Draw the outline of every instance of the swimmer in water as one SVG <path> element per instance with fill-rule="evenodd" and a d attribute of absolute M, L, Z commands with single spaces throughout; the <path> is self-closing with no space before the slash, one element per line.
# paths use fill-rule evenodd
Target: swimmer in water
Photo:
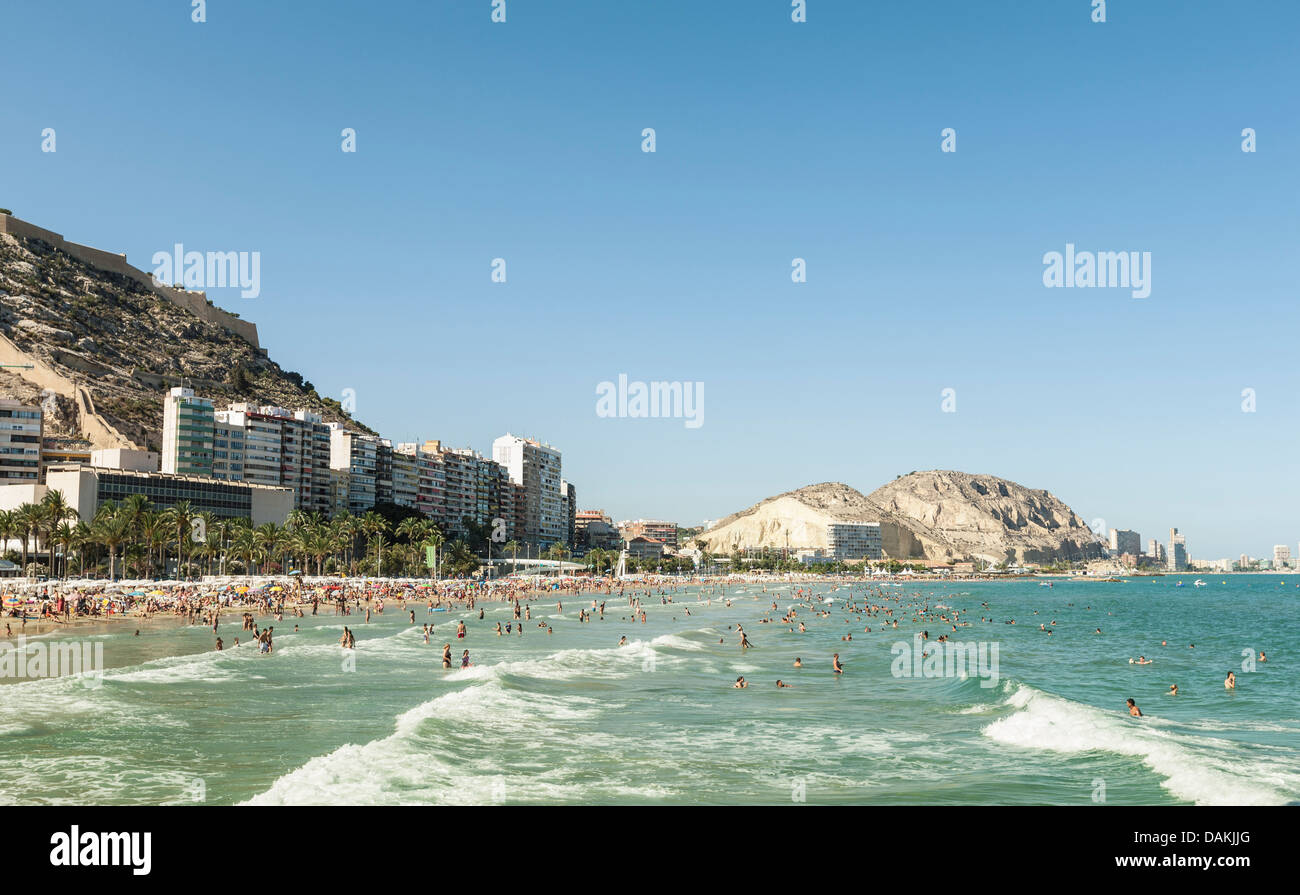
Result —
<path fill-rule="evenodd" d="M 776 682 L 776 688 L 792 688 L 792 685 L 786 684 L 782 680 L 778 679 Z"/>
<path fill-rule="evenodd" d="M 833 670 L 835 674 L 843 674 L 843 667 L 840 661 L 838 652 L 833 657 Z"/>
<path fill-rule="evenodd" d="M 619 646 L 623 646 L 627 644 L 627 639 L 625 635 L 621 637 L 618 643 Z"/>
<path fill-rule="evenodd" d="M 1178 688 L 1177 684 L 1172 684 L 1168 692 L 1168 695 L 1178 695 Z"/>
<path fill-rule="evenodd" d="M 1225 689 L 1232 690 L 1236 689 L 1236 680 L 1234 672 L 1230 670 L 1227 674 L 1227 676 L 1224 682 Z"/>
<path fill-rule="evenodd" d="M 803 667 L 802 664 L 801 658 L 797 657 L 796 658 L 793 663 L 793 667 L 799 668 Z"/>
<path fill-rule="evenodd" d="M 1126 702 L 1130 715 L 1134 717 L 1142 717 L 1142 713 L 1132 698 L 1126 699 Z"/>
<path fill-rule="evenodd" d="M 738 689 L 742 689 L 747 687 L 747 683 L 743 676 L 737 678 L 733 688 Z"/>

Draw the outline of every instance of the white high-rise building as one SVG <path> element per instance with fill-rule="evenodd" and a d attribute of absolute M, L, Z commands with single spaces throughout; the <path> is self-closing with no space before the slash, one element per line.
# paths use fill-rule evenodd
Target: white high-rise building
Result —
<path fill-rule="evenodd" d="M 496 439 L 493 444 L 493 460 L 506 470 L 512 482 L 521 486 L 524 503 L 524 530 L 522 534 L 526 541 L 541 547 L 556 543 L 566 543 L 568 539 L 568 518 L 561 489 L 561 453 L 554 448 L 532 439 L 522 438 L 509 433 Z"/>
<path fill-rule="evenodd" d="M 1273 549 L 1273 563 L 1274 569 L 1281 569 L 1291 566 L 1291 553 L 1288 545 L 1275 545 Z"/>
<path fill-rule="evenodd" d="M 342 423 L 334 422 L 329 424 L 330 436 L 330 468 L 346 475 L 338 478 L 346 480 L 346 509 L 353 515 L 361 515 L 375 507 L 377 491 L 377 465 L 380 442 L 379 437 L 350 431 Z M 340 499 L 336 503 L 336 510 L 344 502 Z"/>
<path fill-rule="evenodd" d="M 871 522 L 856 523 L 844 522 L 836 522 L 827 525 L 828 554 L 836 560 L 857 559 L 882 559 L 882 536 L 880 523 Z"/>
<path fill-rule="evenodd" d="M 214 409 L 211 401 L 197 396 L 191 388 L 173 387 L 164 400 L 163 448 L 161 462 L 164 473 L 210 476 L 212 472 L 214 426 Z"/>

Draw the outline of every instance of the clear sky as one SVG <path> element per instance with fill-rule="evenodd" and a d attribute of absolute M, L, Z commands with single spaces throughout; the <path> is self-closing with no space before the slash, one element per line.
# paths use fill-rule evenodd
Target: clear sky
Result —
<path fill-rule="evenodd" d="M 554 443 L 584 508 L 697 523 L 804 484 L 839 479 L 867 492 L 907 471 L 942 467 L 992 474 L 1052 491 L 1086 518 L 1163 539 L 1179 525 L 1195 558 L 1265 554 L 1277 542 L 1300 547 L 1297 364 L 1300 6 L 1292 0 L 1109 0 L 1106 24 L 1091 22 L 1091 0 L 807 0 L 807 23 L 793 24 L 788 0 L 507 0 L 507 22 L 493 24 L 491 0 L 285 2 L 209 0 L 206 23 L 192 23 L 190 0 L 4 4 L 5 86 L 0 93 L 0 206 L 76 241 L 119 252 L 147 271 L 157 250 L 260 251 L 261 297 L 214 289 L 208 297 L 256 322 L 272 357 L 334 398 L 354 388 L 358 417 L 395 441 L 432 438 L 485 451 L 506 430 Z M 1042 256 L 1069 243 L 1081 250 L 1151 252 L 1151 296 L 1137 300 L 1125 289 L 1046 289 Z M 595 386 L 623 372 L 632 380 L 704 382 L 703 422 L 598 417 Z M 793 258 L 807 260 L 807 283 L 791 282 Z M 955 128 L 957 152 L 941 152 L 942 129 Z M 504 257 L 508 281 L 493 284 L 491 262 Z M 1257 152 L 1242 152 L 1242 129 L 1256 129 Z M 356 129 L 356 153 L 341 151 L 343 128 Z M 41 152 L 43 129 L 55 128 L 56 153 Z M 642 129 L 656 129 L 656 152 L 642 152 Z M 955 389 L 956 412 L 941 411 L 943 389 Z M 1245 388 L 1255 389 L 1256 412 L 1241 411 Z"/>

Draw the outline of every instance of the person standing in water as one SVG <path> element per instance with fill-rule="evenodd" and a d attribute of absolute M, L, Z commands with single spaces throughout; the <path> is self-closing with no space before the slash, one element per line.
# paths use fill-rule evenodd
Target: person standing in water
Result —
<path fill-rule="evenodd" d="M 1143 717 L 1133 698 L 1128 698 L 1126 702 L 1130 715 L 1134 717 Z"/>
<path fill-rule="evenodd" d="M 1224 682 L 1225 689 L 1230 690 L 1235 690 L 1236 686 L 1236 679 L 1233 671 L 1229 670 L 1226 678 Z"/>

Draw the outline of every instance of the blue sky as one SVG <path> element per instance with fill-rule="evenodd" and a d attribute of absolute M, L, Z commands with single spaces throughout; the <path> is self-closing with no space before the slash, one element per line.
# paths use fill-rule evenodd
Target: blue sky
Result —
<path fill-rule="evenodd" d="M 0 204 L 73 240 L 125 253 L 139 268 L 178 241 L 190 249 L 261 252 L 262 296 L 213 289 L 210 298 L 256 322 L 272 357 L 334 397 L 354 388 L 358 416 L 394 440 L 433 438 L 486 451 L 501 432 L 532 434 L 559 447 L 582 504 L 618 517 L 716 518 L 778 491 L 838 479 L 866 492 L 914 468 L 987 472 L 1055 493 L 1088 519 L 1162 538 L 1177 524 L 1196 558 L 1259 554 L 1300 540 L 1295 450 L 1300 424 L 1295 345 L 1300 137 L 1295 96 L 1300 4 L 1243 0 L 1231 4 L 1109 0 L 1105 25 L 1090 22 L 1090 0 L 966 1 L 809 0 L 807 24 L 792 24 L 787 0 L 507 1 L 507 23 L 492 24 L 490 0 L 288 3 L 210 0 L 205 24 L 191 22 L 189 0 L 7 4 L 1 15 L 9 76 L 0 98 Z M 1084 250 L 1152 252 L 1152 294 L 1043 287 L 1043 254 L 1071 242 Z M 680 419 L 599 419 L 595 385 L 623 373 L 631 379 L 705 382 L 704 426 L 689 430 Z M 791 283 L 792 258 L 807 259 L 808 282 Z M 491 260 L 506 258 L 508 282 L 491 283 Z M 940 152 L 940 131 L 957 130 L 957 153 Z M 358 152 L 342 153 L 340 132 L 355 127 Z M 1257 130 L 1258 152 L 1240 151 L 1244 127 Z M 656 128 L 657 152 L 640 151 L 644 127 Z M 40 151 L 45 127 L 56 128 L 57 153 Z M 942 389 L 956 390 L 957 412 L 941 413 Z M 1242 389 L 1256 389 L 1257 412 L 1242 413 Z"/>

